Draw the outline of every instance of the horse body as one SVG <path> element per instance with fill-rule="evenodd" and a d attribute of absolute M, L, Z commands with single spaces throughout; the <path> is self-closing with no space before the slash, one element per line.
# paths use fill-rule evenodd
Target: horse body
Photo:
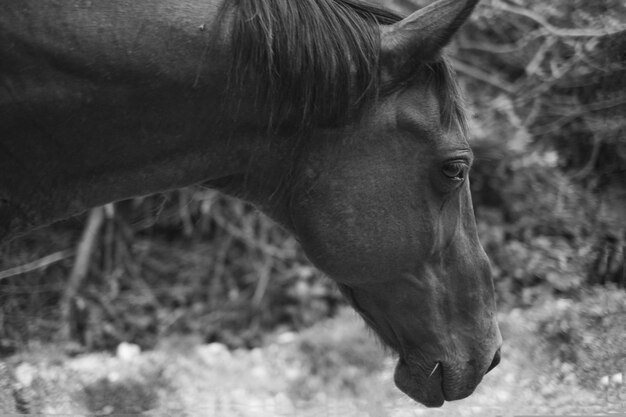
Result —
<path fill-rule="evenodd" d="M 472 160 L 453 78 L 439 52 L 472 9 L 476 1 L 442 0 L 404 19 L 351 0 L 318 0 L 310 2 L 282 2 L 275 0 L 150 0 L 0 0 L 0 240 L 99 204 L 201 182 L 252 202 L 296 236 L 313 263 L 335 280 L 350 302 L 382 339 L 399 354 L 395 384 L 414 399 L 430 406 L 469 395 L 489 369 L 496 365 L 501 340 L 495 319 L 494 295 L 488 261 L 477 239 L 467 176 Z"/>
<path fill-rule="evenodd" d="M 6 234 L 42 224 L 110 201 L 182 186 L 238 171 L 236 152 L 251 145 L 246 139 L 228 143 L 219 111 L 225 101 L 227 56 L 202 27 L 210 27 L 218 5 L 214 2 L 137 2 L 120 0 L 107 2 L 0 2 L 0 104 L 1 108 L 0 147 L 0 233 Z"/>

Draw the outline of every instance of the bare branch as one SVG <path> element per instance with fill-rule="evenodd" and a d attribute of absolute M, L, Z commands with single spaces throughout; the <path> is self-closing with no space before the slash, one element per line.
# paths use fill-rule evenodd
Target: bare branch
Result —
<path fill-rule="evenodd" d="M 511 84 L 503 80 L 497 75 L 490 73 L 478 68 L 457 60 L 451 57 L 450 60 L 455 70 L 476 79 L 491 85 L 508 93 L 513 95 L 516 91 L 516 88 Z"/>
<path fill-rule="evenodd" d="M 77 248 L 77 256 L 60 304 L 61 308 L 62 326 L 61 333 L 66 340 L 70 338 L 70 332 L 71 306 L 81 284 L 88 272 L 90 261 L 98 235 L 104 220 L 104 208 L 101 206 L 90 210 L 86 225 Z"/>
<path fill-rule="evenodd" d="M 50 265 L 73 256 L 74 256 L 74 249 L 70 249 L 56 252 L 36 260 L 19 266 L 2 271 L 0 271 L 0 280 L 8 278 L 41 269 L 45 269 Z"/>
<path fill-rule="evenodd" d="M 600 37 L 618 34 L 622 32 L 626 32 L 626 26 L 611 30 L 577 29 L 560 28 L 551 24 L 541 15 L 520 7 L 510 5 L 498 0 L 494 0 L 491 5 L 494 9 L 504 11 L 526 17 L 534 21 L 556 36 L 563 37 Z"/>

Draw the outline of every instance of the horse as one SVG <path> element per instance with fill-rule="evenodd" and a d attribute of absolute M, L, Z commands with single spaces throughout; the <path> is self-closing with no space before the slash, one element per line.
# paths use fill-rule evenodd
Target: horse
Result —
<path fill-rule="evenodd" d="M 0 236 L 5 242 L 35 228 L 109 202 L 200 183 L 250 202 L 295 236 L 313 264 L 334 281 L 356 311 L 398 358 L 393 380 L 400 390 L 427 407 L 470 396 L 485 374 L 498 364 L 502 339 L 497 325 L 494 288 L 487 256 L 479 243 L 467 176 L 473 163 L 461 95 L 443 49 L 473 10 L 478 0 L 439 0 L 404 17 L 356 0 L 0 0 Z"/>

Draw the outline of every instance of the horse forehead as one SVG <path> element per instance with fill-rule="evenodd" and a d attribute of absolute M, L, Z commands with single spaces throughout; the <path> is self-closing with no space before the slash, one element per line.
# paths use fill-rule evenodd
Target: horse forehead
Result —
<path fill-rule="evenodd" d="M 466 135 L 459 122 L 455 122 L 444 125 L 442 115 L 442 108 L 441 95 L 430 85 L 418 85 L 407 89 L 397 95 L 394 101 L 395 123 L 398 129 L 408 132 L 435 147 L 444 149 L 469 148 Z"/>
<path fill-rule="evenodd" d="M 440 134 L 442 128 L 441 123 L 441 109 L 439 101 L 436 94 L 431 89 L 423 88 L 414 88 L 400 93 L 395 97 L 393 105 L 394 121 L 397 128 L 429 142 L 434 141 Z"/>

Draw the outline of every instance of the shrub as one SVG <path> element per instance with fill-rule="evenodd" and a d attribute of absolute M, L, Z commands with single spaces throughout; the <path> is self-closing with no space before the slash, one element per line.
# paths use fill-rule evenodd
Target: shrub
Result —
<path fill-rule="evenodd" d="M 606 288 L 599 288 L 583 291 L 574 299 L 550 299 L 533 312 L 528 313 L 529 318 L 535 325 L 535 331 L 541 334 L 548 344 L 548 348 L 560 361 L 572 364 L 579 381 L 590 388 L 596 388 L 602 376 L 615 374 L 626 370 L 626 300 L 626 293 L 610 286 Z"/>

